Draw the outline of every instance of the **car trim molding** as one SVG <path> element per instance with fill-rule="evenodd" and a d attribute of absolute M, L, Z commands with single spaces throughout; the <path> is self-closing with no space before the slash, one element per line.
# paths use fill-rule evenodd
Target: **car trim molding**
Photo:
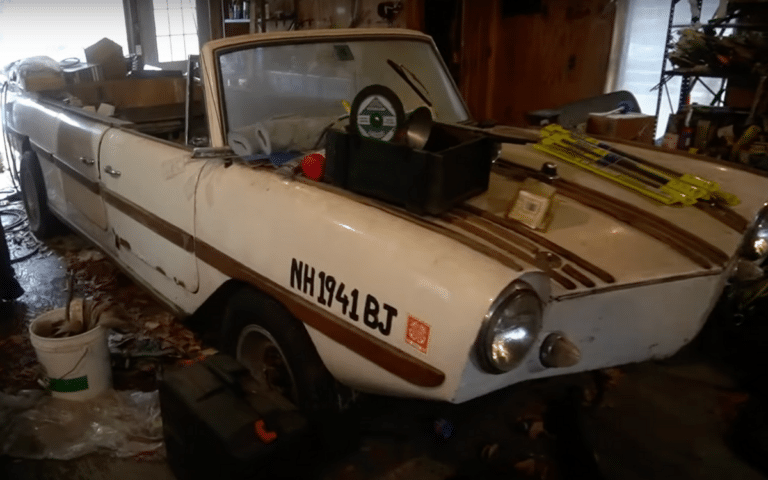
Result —
<path fill-rule="evenodd" d="M 749 225 L 749 221 L 744 217 L 727 206 L 720 203 L 715 204 L 704 201 L 698 201 L 695 206 L 725 225 L 739 233 L 744 233 Z M 732 169 L 740 170 L 765 177 L 768 177 L 768 173 L 762 170 L 737 162 L 732 162 L 716 159 L 705 155 L 695 154 L 677 150 L 674 155 L 682 156 L 723 166 Z M 618 143 L 658 152 L 658 147 L 640 142 L 597 135 L 592 135 L 596 138 L 614 143 Z M 641 162 L 669 175 L 677 177 L 682 176 L 682 173 L 652 161 L 643 158 Z"/>
<path fill-rule="evenodd" d="M 456 215 L 447 212 L 442 218 L 449 224 L 467 232 L 524 261 L 532 266 L 542 268 L 548 276 L 565 288 L 569 290 L 575 289 L 576 285 L 569 279 L 564 276 L 548 265 L 539 265 L 534 255 L 528 254 L 518 248 L 505 238 L 498 236 L 494 232 L 490 232 Z M 591 286 L 595 286 L 593 282 Z"/>
<path fill-rule="evenodd" d="M 445 236 L 495 260 L 507 267 L 518 272 L 523 272 L 523 267 L 505 254 L 462 233 L 450 229 L 445 226 L 408 212 L 393 206 L 387 205 L 374 199 L 356 194 L 338 187 L 300 177 L 296 177 L 291 180 L 299 182 L 352 199 L 361 204 L 377 209 Z"/>
<path fill-rule="evenodd" d="M 708 269 L 713 267 L 712 263 L 721 267 L 729 258 L 723 251 L 701 238 L 681 228 L 669 221 L 633 205 L 587 187 L 559 178 L 555 178 L 550 182 L 557 189 L 557 193 L 610 216 L 662 242 L 701 267 Z M 504 175 L 515 177 L 525 177 L 539 175 L 537 171 L 519 165 L 507 160 L 498 160 L 495 169 Z"/>
<path fill-rule="evenodd" d="M 297 318 L 318 331 L 389 372 L 415 385 L 423 387 L 438 387 L 444 383 L 446 377 L 443 372 L 421 360 L 409 355 L 368 333 L 361 331 L 356 327 L 287 290 L 273 281 L 263 276 L 203 241 L 197 239 L 195 249 L 198 259 L 210 265 L 230 277 L 250 284 L 279 301 Z"/>
<path fill-rule="evenodd" d="M 746 231 L 749 225 L 749 221 L 747 219 L 730 208 L 720 203 L 712 203 L 704 201 L 698 201 L 695 206 L 709 215 L 735 231 L 742 234 Z"/>
<path fill-rule="evenodd" d="M 421 387 L 437 387 L 445 382 L 445 374 L 436 368 L 353 326 L 298 296 L 201 240 L 193 237 L 184 231 L 105 188 L 102 193 L 106 202 L 176 245 L 190 252 L 194 252 L 197 258 L 230 277 L 250 284 L 281 302 L 298 319 L 384 369 L 408 382 Z"/>
<path fill-rule="evenodd" d="M 107 189 L 102 189 L 102 196 L 106 202 L 124 214 L 132 218 L 142 224 L 155 233 L 161 236 L 180 248 L 190 253 L 194 253 L 194 248 L 195 240 L 193 236 L 163 219 L 142 208 L 119 195 Z"/>
<path fill-rule="evenodd" d="M 496 225 L 526 238 L 542 246 L 556 254 L 573 263 L 606 283 L 615 283 L 615 278 L 609 273 L 567 249 L 530 230 L 530 229 L 518 223 L 483 210 L 477 207 L 468 204 L 464 204 L 454 211 L 454 213 L 467 219 L 470 214 L 486 222 Z"/>
<path fill-rule="evenodd" d="M 65 174 L 93 193 L 97 195 L 101 192 L 101 190 L 99 182 L 92 180 L 62 160 L 55 156 L 52 156 L 53 161 L 61 170 Z"/>
<path fill-rule="evenodd" d="M 511 221 L 498 217 L 466 204 L 454 209 L 447 215 L 440 219 L 432 219 L 418 216 L 409 212 L 333 186 L 297 177 L 294 179 L 352 199 L 358 202 L 378 209 L 433 231 L 457 241 L 474 250 L 487 256 L 516 271 L 522 271 L 523 267 L 509 257 L 513 256 L 543 270 L 548 276 L 568 290 L 578 288 L 571 280 L 547 265 L 542 266 L 535 256 L 543 252 L 531 242 L 537 242 L 550 250 L 575 264 L 606 283 L 615 283 L 615 277 L 564 248 L 533 233 L 524 231 Z M 589 288 L 594 287 L 596 283 L 570 265 L 566 265 L 561 271 Z M 466 234 L 470 234 L 493 246 L 474 239 Z M 528 254 L 516 246 L 530 251 L 534 256 Z M 520 235 L 513 235 L 513 231 Z"/>
<path fill-rule="evenodd" d="M 99 182 L 92 180 L 85 175 L 75 169 L 65 162 L 54 155 L 48 152 L 40 146 L 31 142 L 31 144 L 39 159 L 42 159 L 57 166 L 64 174 L 76 181 L 93 193 L 98 195 L 101 191 Z"/>
<path fill-rule="evenodd" d="M 722 273 L 723 268 L 714 269 L 682 274 L 669 277 L 639 281 L 635 282 L 608 286 L 592 291 L 583 291 L 564 294 L 553 299 L 553 301 L 559 302 L 587 296 L 596 293 L 600 294 L 661 284 L 677 282 L 689 279 L 710 276 L 717 276 Z"/>
<path fill-rule="evenodd" d="M 602 193 L 558 178 L 553 182 L 558 192 L 585 205 L 609 215 L 665 243 L 680 253 L 704 268 L 712 268 L 711 262 L 721 266 L 728 260 L 728 256 L 721 250 L 695 235 L 662 218 Z"/>

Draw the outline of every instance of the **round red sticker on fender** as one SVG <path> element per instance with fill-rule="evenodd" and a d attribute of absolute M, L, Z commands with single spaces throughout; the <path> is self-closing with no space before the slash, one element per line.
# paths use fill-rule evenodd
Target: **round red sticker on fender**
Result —
<path fill-rule="evenodd" d="M 313 180 L 318 181 L 322 180 L 324 175 L 325 163 L 325 158 L 322 154 L 314 153 L 304 157 L 302 161 L 302 170 L 305 176 Z"/>

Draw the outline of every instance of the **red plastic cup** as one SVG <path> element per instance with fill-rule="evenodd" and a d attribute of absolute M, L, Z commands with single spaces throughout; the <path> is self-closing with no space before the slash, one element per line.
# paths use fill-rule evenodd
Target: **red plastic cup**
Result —
<path fill-rule="evenodd" d="M 318 181 L 323 179 L 325 167 L 325 157 L 319 153 L 313 153 L 304 157 L 301 164 L 302 170 L 305 176 L 313 180 Z"/>

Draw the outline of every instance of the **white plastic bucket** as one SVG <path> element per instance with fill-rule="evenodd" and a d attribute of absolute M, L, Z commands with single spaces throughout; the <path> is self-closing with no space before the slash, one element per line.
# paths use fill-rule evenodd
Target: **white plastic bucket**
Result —
<path fill-rule="evenodd" d="M 46 330 L 43 326 L 64 318 L 64 309 L 60 308 L 43 314 L 33 320 L 30 326 L 30 339 L 39 361 L 46 371 L 52 395 L 59 398 L 80 401 L 92 398 L 111 388 L 112 382 L 111 365 L 105 329 L 99 326 L 83 333 L 69 337 L 51 338 L 41 336 L 37 333 Z"/>

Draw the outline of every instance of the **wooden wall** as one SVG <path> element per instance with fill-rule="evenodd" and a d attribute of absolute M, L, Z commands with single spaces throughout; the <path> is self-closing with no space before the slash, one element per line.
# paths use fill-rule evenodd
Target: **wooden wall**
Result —
<path fill-rule="evenodd" d="M 325 28 L 347 28 L 353 23 L 352 17 L 354 0 L 298 0 L 299 21 L 302 29 L 310 28 L 314 29 Z M 407 28 L 419 30 L 423 29 L 423 0 L 402 0 L 403 8 L 391 26 L 397 28 Z M 354 27 L 374 28 L 390 26 L 387 21 L 381 18 L 378 14 L 377 9 L 382 0 L 357 0 L 359 11 L 354 21 Z"/>
<path fill-rule="evenodd" d="M 460 57 L 458 79 L 459 86 L 475 119 L 493 119 L 503 124 L 525 125 L 524 112 L 553 107 L 603 93 L 609 61 L 615 9 L 613 0 L 461 0 L 460 16 L 461 38 L 459 51 L 448 52 L 452 58 Z M 356 0 L 296 0 L 300 29 L 348 27 L 353 21 L 353 6 Z M 391 26 L 425 31 L 425 2 L 441 5 L 440 0 L 403 0 L 403 9 Z M 389 23 L 378 15 L 377 8 L 381 0 L 358 0 L 359 10 L 355 27 L 388 27 Z M 271 13 L 280 9 L 291 10 L 294 0 L 269 0 Z M 512 14 L 521 5 L 531 6 L 540 3 L 536 13 Z M 220 9 L 222 0 L 209 1 Z"/>
<path fill-rule="evenodd" d="M 412 29 L 420 31 L 424 30 L 424 0 L 401 0 L 403 7 L 398 16 L 391 25 L 378 15 L 378 5 L 383 0 L 267 0 L 271 15 L 278 11 L 291 12 L 295 3 L 298 10 L 298 21 L 301 29 L 342 28 L 349 27 L 353 22 L 354 5 L 356 1 L 359 6 L 359 12 L 354 19 L 354 27 L 382 28 L 391 27 Z M 223 34 L 221 13 L 232 0 L 198 0 L 198 2 L 207 2 L 206 18 L 200 17 L 209 24 L 210 37 L 203 40 L 221 38 Z M 254 5 L 260 5 L 260 0 L 255 0 Z M 257 11 L 257 7 L 251 10 Z"/>
<path fill-rule="evenodd" d="M 462 22 L 463 42 L 460 87 L 474 117 L 478 119 L 492 119 L 509 125 L 524 125 L 524 112 L 553 107 L 602 93 L 605 85 L 613 29 L 614 7 L 610 0 L 541 0 L 542 7 L 539 13 L 502 16 L 502 2 L 516 0 L 464 0 Z"/>

